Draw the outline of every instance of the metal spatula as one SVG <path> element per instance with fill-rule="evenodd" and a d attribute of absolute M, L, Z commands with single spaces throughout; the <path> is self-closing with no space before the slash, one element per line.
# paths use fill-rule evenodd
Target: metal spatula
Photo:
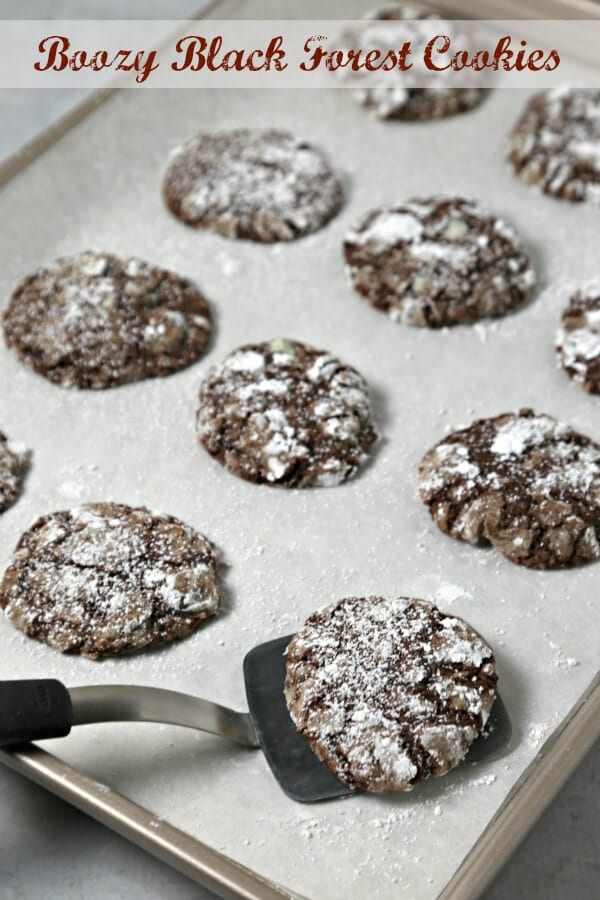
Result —
<path fill-rule="evenodd" d="M 303 736 L 297 732 L 288 711 L 283 692 L 285 676 L 285 649 L 294 635 L 290 635 L 258 645 L 245 656 L 243 668 L 249 713 L 237 712 L 205 700 L 177 692 L 147 687 L 114 685 L 90 686 L 68 689 L 57 680 L 27 680 L 0 682 L 0 746 L 13 746 L 30 741 L 66 736 L 74 725 L 119 721 L 154 722 L 184 726 L 219 735 L 251 748 L 261 748 L 280 786 L 291 799 L 301 802 L 313 802 L 356 793 L 332 775 L 318 759 Z M 500 754 L 509 743 L 512 733 L 511 723 L 504 705 L 498 695 L 485 730 L 473 744 L 466 757 L 466 762 L 478 762 Z"/>

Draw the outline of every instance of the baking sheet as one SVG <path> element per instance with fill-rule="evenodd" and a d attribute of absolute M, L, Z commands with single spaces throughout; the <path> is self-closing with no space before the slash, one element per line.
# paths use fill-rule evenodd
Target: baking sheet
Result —
<path fill-rule="evenodd" d="M 7 298 L 17 279 L 44 261 L 89 247 L 142 256 L 197 280 L 217 313 L 216 340 L 205 360 L 174 376 L 99 393 L 63 391 L 24 369 L 4 347 L 0 351 L 0 427 L 35 453 L 23 498 L 0 519 L 0 565 L 4 566 L 21 532 L 41 513 L 100 499 L 147 505 L 182 517 L 216 542 L 226 562 L 224 613 L 191 639 L 163 651 L 99 663 L 64 656 L 28 640 L 0 619 L 0 677 L 57 676 L 70 685 L 104 682 L 141 683 L 188 691 L 243 709 L 242 658 L 253 644 L 294 630 L 314 608 L 348 594 L 411 594 L 435 597 L 440 607 L 465 617 L 495 646 L 501 675 L 500 688 L 516 729 L 511 751 L 497 762 L 466 767 L 397 797 L 356 797 L 325 805 L 299 806 L 284 798 L 261 756 L 212 738 L 162 726 L 96 726 L 79 729 L 66 741 L 45 744 L 63 758 L 257 872 L 308 898 L 434 897 L 446 884 L 520 776 L 596 675 L 600 641 L 597 628 L 596 564 L 573 572 L 540 573 L 518 569 L 492 552 L 459 544 L 438 532 L 416 494 L 416 470 L 422 454 L 447 431 L 475 418 L 527 405 L 562 418 L 599 440 L 599 402 L 574 386 L 554 367 L 553 340 L 561 308 L 571 287 L 597 276 L 598 208 L 562 204 L 527 189 L 502 161 L 506 133 L 526 98 L 526 91 L 496 91 L 470 115 L 416 126 L 379 123 L 365 114 L 345 91 L 127 91 L 117 94 L 3 189 L 0 297 Z M 377 421 L 384 435 L 373 461 L 357 479 L 337 488 L 308 491 L 269 490 L 236 480 L 203 452 L 194 439 L 194 414 L 199 383 L 208 366 L 241 343 L 277 335 L 297 338 L 331 350 L 361 370 L 372 387 Z M 528 308 L 499 322 L 432 333 L 395 325 L 354 294 L 345 277 L 339 246 L 348 228 L 371 206 L 438 191 L 455 191 L 479 198 L 518 227 L 540 271 L 541 289 Z M 320 144 L 346 176 L 348 198 L 344 210 L 324 231 L 292 244 L 261 247 L 187 229 L 171 218 L 160 202 L 160 178 L 167 151 L 197 129 L 283 126 Z"/>

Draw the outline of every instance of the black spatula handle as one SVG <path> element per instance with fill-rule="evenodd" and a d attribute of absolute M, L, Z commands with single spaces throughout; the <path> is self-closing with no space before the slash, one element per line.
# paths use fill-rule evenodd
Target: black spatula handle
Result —
<path fill-rule="evenodd" d="M 0 681 L 0 746 L 10 746 L 37 740 L 66 736 L 71 731 L 73 713 L 71 699 L 67 688 L 58 681 L 49 679 L 32 679 L 34 680 Z"/>

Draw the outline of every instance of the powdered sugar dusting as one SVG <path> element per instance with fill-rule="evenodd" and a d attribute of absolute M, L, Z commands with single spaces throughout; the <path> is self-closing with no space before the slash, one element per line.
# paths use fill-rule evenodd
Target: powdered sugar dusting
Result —
<path fill-rule="evenodd" d="M 358 372 L 327 353 L 284 339 L 275 339 L 268 343 L 238 349 L 210 372 L 202 387 L 197 421 L 199 437 L 205 448 L 235 473 L 250 480 L 274 484 L 333 486 L 347 479 L 365 459 L 376 434 L 371 418 L 368 387 Z"/>
<path fill-rule="evenodd" d="M 217 558 L 212 545 L 198 533 L 172 517 L 110 503 L 88 505 L 42 518 L 23 536 L 0 585 L 0 605 L 14 624 L 28 635 L 43 641 L 60 651 L 78 653 L 94 658 L 136 650 L 165 643 L 195 631 L 204 620 L 218 611 L 221 593 L 216 577 Z"/>
<path fill-rule="evenodd" d="M 460 761 L 487 720 L 495 695 L 496 673 L 491 649 L 463 620 L 440 613 L 434 605 L 420 600 L 371 598 L 343 600 L 312 615 L 288 647 L 286 698 L 295 725 L 307 738 L 318 756 L 347 784 L 374 791 L 411 789 L 418 780 L 446 772 Z"/>
<path fill-rule="evenodd" d="M 498 428 L 490 449 L 492 453 L 496 453 L 502 456 L 521 455 L 524 451 L 551 439 L 558 438 L 564 435 L 568 430 L 565 426 L 548 416 L 541 415 L 529 418 L 522 418 L 516 417 L 509 420 Z"/>
<path fill-rule="evenodd" d="M 267 242 L 289 240 L 321 228 L 337 211 L 344 200 L 340 182 L 319 150 L 283 131 L 238 129 L 233 131 L 212 134 L 202 133 L 190 139 L 172 155 L 165 177 L 164 190 L 167 203 L 175 214 L 188 224 L 211 228 L 230 238 L 247 238 Z"/>
<path fill-rule="evenodd" d="M 0 513 L 9 508 L 18 497 L 28 464 L 29 456 L 28 452 L 24 445 L 8 440 L 4 434 L 0 431 Z"/>
<path fill-rule="evenodd" d="M 14 291 L 4 317 L 4 330 L 8 346 L 12 347 L 23 362 L 52 381 L 63 386 L 99 389 L 175 372 L 194 362 L 206 348 L 212 329 L 209 304 L 191 282 L 170 271 L 159 268 L 137 258 L 121 259 L 111 254 L 86 251 L 72 257 L 63 257 L 27 276 Z"/>
<path fill-rule="evenodd" d="M 509 157 L 520 177 L 528 183 L 539 185 L 543 191 L 570 201 L 600 201 L 600 90 L 564 85 L 531 98 L 510 136 L 508 151 Z"/>
<path fill-rule="evenodd" d="M 351 232 L 349 238 L 361 243 L 372 242 L 386 246 L 392 245 L 402 241 L 410 241 L 417 240 L 422 235 L 423 227 L 418 217 L 411 212 L 400 212 L 393 210 L 380 210 L 362 231 Z"/>
<path fill-rule="evenodd" d="M 261 354 L 255 351 L 250 350 L 248 351 L 239 351 L 234 353 L 229 356 L 225 364 L 230 369 L 235 372 L 256 372 L 264 367 L 264 360 Z"/>
<path fill-rule="evenodd" d="M 369 85 L 356 90 L 358 100 L 382 119 L 420 120 L 456 114 L 473 108 L 479 104 L 485 95 L 483 89 L 469 87 L 456 90 L 448 72 L 440 71 L 426 79 L 429 83 L 423 84 L 423 73 L 419 73 L 418 88 L 413 85 L 412 71 L 370 73 Z M 449 35 L 453 46 L 468 47 L 471 41 L 469 34 L 457 23 L 443 19 L 437 12 L 412 4 L 395 4 L 365 16 L 366 22 L 353 26 L 346 36 L 349 46 L 367 50 L 397 49 L 409 41 L 414 55 L 422 55 L 426 44 L 431 38 L 432 20 L 437 20 L 436 27 L 440 33 Z M 348 77 L 357 77 L 353 72 Z"/>
<path fill-rule="evenodd" d="M 581 384 L 584 389 L 592 393 L 600 393 L 600 288 L 595 285 L 574 293 L 562 316 L 562 327 L 557 334 L 556 347 L 558 361 L 573 380 Z"/>
<path fill-rule="evenodd" d="M 440 196 L 413 199 L 400 206 L 370 211 L 346 237 L 344 249 L 350 277 L 356 290 L 393 319 L 407 324 L 432 327 L 475 322 L 482 318 L 502 316 L 527 299 L 535 283 L 535 273 L 514 231 L 501 220 L 481 208 L 477 203 L 460 197 Z"/>
<path fill-rule="evenodd" d="M 514 562 L 538 568 L 556 568 L 598 558 L 600 554 L 600 446 L 548 415 L 535 415 L 530 409 L 476 422 L 471 427 L 452 434 L 426 454 L 420 469 L 420 493 L 440 528 L 458 538 L 474 544 L 487 539 Z"/>

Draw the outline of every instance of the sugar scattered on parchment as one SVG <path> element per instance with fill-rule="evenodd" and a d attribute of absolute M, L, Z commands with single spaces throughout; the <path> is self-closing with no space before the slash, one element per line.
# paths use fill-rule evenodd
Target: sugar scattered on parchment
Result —
<path fill-rule="evenodd" d="M 470 787 L 488 786 L 494 784 L 497 780 L 497 775 L 492 773 L 491 773 L 469 782 Z"/>
<path fill-rule="evenodd" d="M 549 730 L 549 724 L 544 722 L 530 723 L 527 733 L 527 741 L 530 747 L 536 748 L 540 746 Z"/>
<path fill-rule="evenodd" d="M 553 662 L 556 667 L 567 669 L 576 667 L 580 665 L 579 660 L 573 657 L 568 657 L 557 643 L 551 640 L 548 640 L 549 647 L 555 652 L 553 659 Z"/>
<path fill-rule="evenodd" d="M 473 600 L 473 596 L 464 587 L 447 582 L 440 585 L 431 596 L 427 598 L 443 609 L 446 605 L 451 605 L 458 600 Z"/>
<path fill-rule="evenodd" d="M 218 253 L 217 261 L 223 275 L 227 277 L 234 275 L 241 269 L 241 263 L 239 259 L 225 252 Z"/>
<path fill-rule="evenodd" d="M 498 331 L 498 323 L 494 322 L 487 323 L 481 322 L 477 322 L 472 326 L 474 332 L 482 344 L 486 344 L 490 336 L 494 334 Z"/>

